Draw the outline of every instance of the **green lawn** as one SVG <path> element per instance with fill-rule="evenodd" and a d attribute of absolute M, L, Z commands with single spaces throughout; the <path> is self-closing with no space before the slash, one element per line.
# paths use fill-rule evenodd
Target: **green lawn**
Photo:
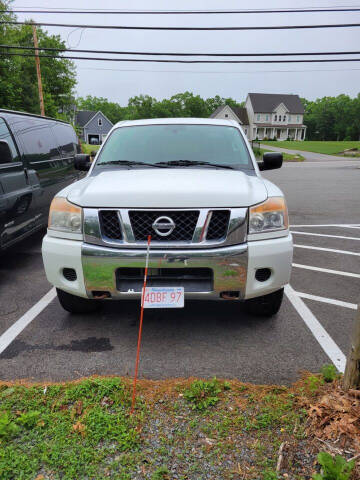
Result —
<path fill-rule="evenodd" d="M 283 153 L 283 161 L 290 162 L 301 162 L 305 160 L 305 159 L 302 155 L 298 154 Z M 264 153 L 269 152 L 273 152 L 270 150 L 259 148 L 254 148 L 253 151 L 257 159 L 262 159 Z"/>
<path fill-rule="evenodd" d="M 360 151 L 360 142 L 358 141 L 294 141 L 265 141 L 260 143 L 294 150 L 308 151 L 318 153 L 329 154 L 331 155 L 340 153 L 347 149 L 354 148 L 358 148 Z"/>
<path fill-rule="evenodd" d="M 83 153 L 88 154 L 89 154 L 93 151 L 95 151 L 97 152 L 100 147 L 100 145 L 92 145 L 83 143 L 82 145 Z"/>

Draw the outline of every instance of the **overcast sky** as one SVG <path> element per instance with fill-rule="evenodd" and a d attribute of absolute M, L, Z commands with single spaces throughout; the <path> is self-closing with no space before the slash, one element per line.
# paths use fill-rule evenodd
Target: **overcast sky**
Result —
<path fill-rule="evenodd" d="M 76 61 L 78 82 L 77 96 L 101 96 L 124 105 L 131 96 L 146 94 L 162 99 L 180 92 L 190 91 L 205 97 L 216 96 L 232 97 L 239 101 L 244 100 L 248 92 L 280 93 L 295 93 L 310 99 L 343 93 L 353 96 L 360 92 L 360 62 L 309 64 L 233 65 L 213 64 L 197 64 L 193 65 Z M 159 31 L 82 30 L 48 27 L 49 32 L 61 35 L 69 47 L 87 49 L 141 51 L 203 52 L 222 53 L 327 51 L 356 50 L 360 44 L 360 28 L 269 31 L 217 31 L 213 32 Z M 329 23 L 360 23 L 360 13 L 337 13 L 309 13 L 206 15 L 110 15 L 31 14 L 35 20 L 62 23 L 177 26 L 287 25 Z M 13 7 L 38 7 L 122 9 L 208 9 L 273 8 L 319 6 L 342 6 L 357 5 L 353 0 L 288 1 L 282 0 L 254 0 L 250 3 L 236 0 L 134 0 L 130 2 L 119 0 L 32 0 L 15 0 Z M 18 14 L 19 19 L 29 18 L 31 15 Z"/>

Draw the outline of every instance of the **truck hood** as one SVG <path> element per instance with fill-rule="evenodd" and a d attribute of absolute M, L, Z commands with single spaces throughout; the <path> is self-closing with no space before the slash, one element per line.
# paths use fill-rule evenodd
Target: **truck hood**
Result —
<path fill-rule="evenodd" d="M 263 179 L 253 174 L 249 175 L 241 171 L 232 170 L 180 168 L 158 169 L 149 169 L 117 170 L 105 171 L 93 176 L 89 176 L 67 188 L 65 192 L 69 201 L 83 207 L 126 208 L 174 208 L 243 207 L 253 205 L 265 201 L 268 195 Z"/>

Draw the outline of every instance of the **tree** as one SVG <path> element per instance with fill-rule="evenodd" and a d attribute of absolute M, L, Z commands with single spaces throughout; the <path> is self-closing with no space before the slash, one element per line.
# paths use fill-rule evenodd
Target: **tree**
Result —
<path fill-rule="evenodd" d="M 118 104 L 114 102 L 109 102 L 106 98 L 102 97 L 94 97 L 89 95 L 85 97 L 79 97 L 76 102 L 79 110 L 85 110 L 100 111 L 113 123 L 115 123 L 126 118 L 127 118 L 128 108 L 122 107 Z"/>
<path fill-rule="evenodd" d="M 347 360 L 345 372 L 343 382 L 345 389 L 353 388 L 354 389 L 360 389 L 360 303 L 358 306 L 353 333 L 351 340 L 351 344 L 350 349 Z"/>
<path fill-rule="evenodd" d="M 32 113 L 40 113 L 37 86 L 37 80 L 34 56 L 24 57 L 7 55 L 0 58 L 0 107 L 5 108 L 26 111 Z M 60 58 L 60 53 L 53 53 L 54 58 L 40 58 L 43 85 L 45 109 L 46 115 L 55 117 L 59 115 L 59 110 L 66 110 L 73 101 L 73 89 L 76 83 L 74 63 L 69 60 Z M 33 47 L 32 25 L 12 25 L 0 24 L 0 43 L 5 44 L 13 44 Z M 65 48 L 65 44 L 58 35 L 50 35 L 38 26 L 37 31 L 40 47 Z M 0 0 L 0 21 L 16 20 L 16 16 L 12 13 L 7 13 L 3 11 L 9 9 L 12 2 Z M 11 50 L 4 49 L 5 53 L 15 53 Z"/>

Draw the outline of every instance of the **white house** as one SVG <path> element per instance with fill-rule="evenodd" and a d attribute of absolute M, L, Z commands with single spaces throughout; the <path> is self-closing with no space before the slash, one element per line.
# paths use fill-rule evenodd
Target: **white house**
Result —
<path fill-rule="evenodd" d="M 287 140 L 288 138 L 292 140 L 304 140 L 306 133 L 306 127 L 303 123 L 304 108 L 298 95 L 249 93 L 246 99 L 245 108 L 232 108 L 226 105 L 217 108 L 210 117 L 215 118 L 226 118 L 233 119 L 239 122 L 247 136 L 249 140 L 260 139 L 258 140 L 269 139 Z"/>
<path fill-rule="evenodd" d="M 210 118 L 214 118 L 234 120 L 240 124 L 245 134 L 249 137 L 250 132 L 249 125 L 249 121 L 248 116 L 247 109 L 243 107 L 231 107 L 227 105 L 222 105 L 217 108 L 210 116 Z"/>

